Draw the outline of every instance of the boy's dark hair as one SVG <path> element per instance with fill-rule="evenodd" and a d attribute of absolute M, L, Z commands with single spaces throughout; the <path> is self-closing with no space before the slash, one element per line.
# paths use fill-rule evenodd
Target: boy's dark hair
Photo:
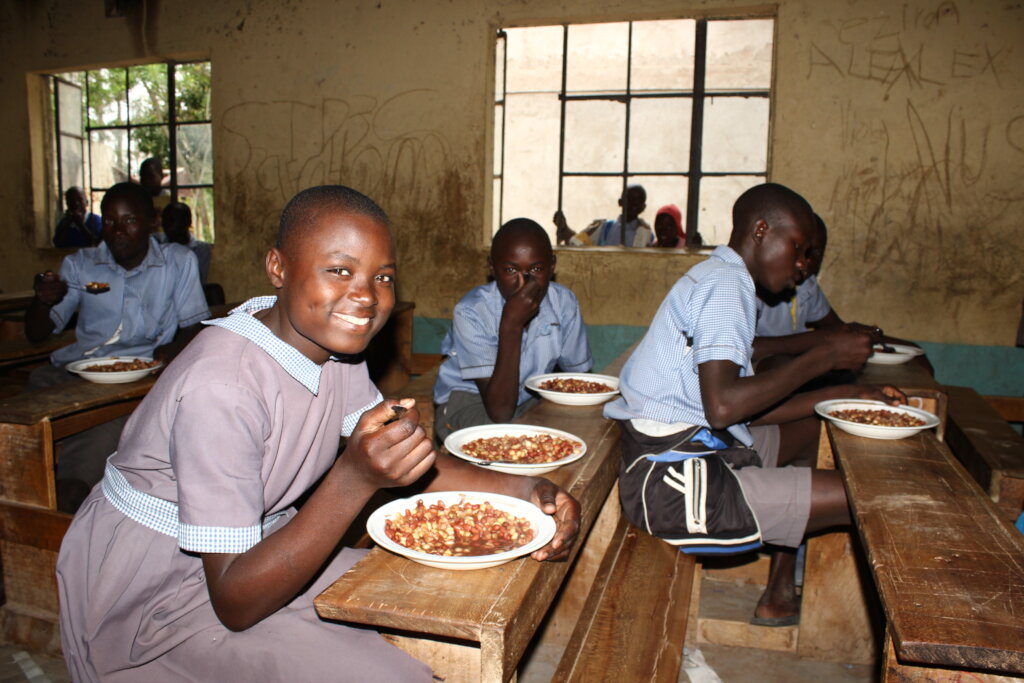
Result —
<path fill-rule="evenodd" d="M 114 185 L 106 191 L 101 201 L 101 214 L 104 210 L 113 196 L 124 196 L 133 201 L 139 202 L 144 211 L 147 221 L 151 221 L 155 215 L 155 210 L 150 192 L 146 188 L 139 184 L 131 182 L 122 182 Z"/>
<path fill-rule="evenodd" d="M 828 235 L 828 231 L 827 226 L 822 218 L 815 212 L 814 217 L 816 225 L 816 229 L 819 231 L 823 238 L 823 243 L 827 243 Z"/>
<path fill-rule="evenodd" d="M 787 187 L 776 183 L 765 183 L 751 188 L 741 194 L 734 204 L 732 213 L 734 233 L 747 233 L 758 219 L 763 219 L 769 223 L 786 215 L 799 215 L 802 211 L 813 217 L 814 213 L 808 202 L 799 194 Z"/>
<path fill-rule="evenodd" d="M 163 167 L 162 161 L 157 157 L 149 157 L 144 160 L 140 165 L 140 174 L 145 172 L 155 166 L 159 167 L 162 171 Z"/>
<path fill-rule="evenodd" d="M 180 225 L 185 228 L 189 227 L 192 222 L 192 213 L 190 207 L 186 204 L 182 202 L 175 202 L 167 205 L 161 213 L 161 220 L 164 228 Z"/>
<path fill-rule="evenodd" d="M 532 219 L 522 217 L 509 220 L 501 226 L 492 239 L 491 251 L 492 257 L 498 245 L 513 239 L 525 237 L 529 237 L 541 239 L 551 248 L 550 236 L 544 228 Z"/>
<path fill-rule="evenodd" d="M 368 217 L 386 226 L 391 227 L 390 219 L 380 206 L 370 198 L 351 188 L 339 185 L 323 185 L 306 189 L 295 195 L 288 203 L 281 214 L 276 246 L 279 250 L 294 236 L 311 223 L 320 213 L 328 210 L 339 209 Z"/>

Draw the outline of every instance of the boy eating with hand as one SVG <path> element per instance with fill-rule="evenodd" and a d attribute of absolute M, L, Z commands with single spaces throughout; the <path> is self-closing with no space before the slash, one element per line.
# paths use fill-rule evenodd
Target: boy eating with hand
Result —
<path fill-rule="evenodd" d="M 442 353 L 447 356 L 441 367 L 434 389 L 436 435 L 440 443 L 453 431 L 482 424 L 507 422 L 525 411 L 533 403 L 524 386 L 530 376 L 551 372 L 556 366 L 566 372 L 588 372 L 592 366 L 590 347 L 576 297 L 569 289 L 551 281 L 556 264 L 548 233 L 532 219 L 518 218 L 505 223 L 494 236 L 488 261 L 494 281 L 474 288 L 459 301 L 454 310 L 452 326 L 442 342 Z"/>
<path fill-rule="evenodd" d="M 811 469 L 820 428 L 813 406 L 821 400 L 857 397 L 905 403 L 904 395 L 892 387 L 845 385 L 792 395 L 804 383 L 830 370 L 860 368 L 872 350 L 869 335 L 839 331 L 782 367 L 754 375 L 751 362 L 756 323 L 756 286 L 773 293 L 792 288 L 806 270 L 815 227 L 812 209 L 800 195 L 779 184 L 763 184 L 746 191 L 734 204 L 731 240 L 679 279 L 661 305 L 649 329 L 620 375 L 621 397 L 605 407 L 604 414 L 622 425 L 620 495 L 625 513 L 634 524 L 690 553 L 741 552 L 765 543 L 775 545 L 768 585 L 757 605 L 752 623 L 773 627 L 797 623 L 800 609 L 794 586 L 795 552 L 806 534 L 850 522 L 847 501 L 839 472 Z"/>

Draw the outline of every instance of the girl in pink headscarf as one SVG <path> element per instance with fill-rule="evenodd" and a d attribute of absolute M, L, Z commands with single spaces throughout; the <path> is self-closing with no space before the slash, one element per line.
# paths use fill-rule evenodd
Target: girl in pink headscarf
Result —
<path fill-rule="evenodd" d="M 669 204 L 659 209 L 656 215 L 654 227 L 656 239 L 652 246 L 666 248 L 683 248 L 685 244 L 685 235 L 681 222 L 681 211 L 675 204 Z"/>

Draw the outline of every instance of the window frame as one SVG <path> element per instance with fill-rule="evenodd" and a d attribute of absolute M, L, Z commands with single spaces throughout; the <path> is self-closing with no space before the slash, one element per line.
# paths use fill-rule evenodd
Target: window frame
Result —
<path fill-rule="evenodd" d="M 215 195 L 215 182 L 178 184 L 178 129 L 183 126 L 204 125 L 210 126 L 211 142 L 213 130 L 212 111 L 210 117 L 179 122 L 177 108 L 176 76 L 178 67 L 194 64 L 212 64 L 211 59 L 192 59 L 188 60 L 168 60 L 126 65 L 102 66 L 90 69 L 66 70 L 48 75 L 51 90 L 54 133 L 53 138 L 56 142 L 55 159 L 57 198 L 63 212 L 64 193 L 68 188 L 64 188 L 63 167 L 64 160 L 60 145 L 61 137 L 66 135 L 60 128 L 59 82 L 80 88 L 83 92 L 84 110 L 82 116 L 83 166 L 84 190 L 89 194 L 107 191 L 109 187 L 93 186 L 93 175 L 92 132 L 97 131 L 124 131 L 126 143 L 125 154 L 128 161 L 127 174 L 130 179 L 135 169 L 131 168 L 132 131 L 147 128 L 166 128 L 168 132 L 168 158 L 160 163 L 166 163 L 169 175 L 167 188 L 170 192 L 171 202 L 179 202 L 179 190 L 198 190 L 209 189 Z M 161 65 L 166 66 L 167 108 L 164 121 L 148 123 L 131 123 L 130 87 L 126 87 L 124 95 L 125 119 L 123 124 L 93 126 L 89 116 L 89 73 L 102 70 L 122 71 L 127 86 L 129 82 L 131 67 Z M 84 85 L 80 86 L 62 77 L 66 73 L 82 73 Z M 215 217 L 211 227 L 211 239 L 216 235 Z M 213 161 L 211 153 L 211 178 Z"/>
<path fill-rule="evenodd" d="M 562 26 L 561 83 L 558 95 L 560 107 L 558 167 L 557 210 L 563 209 L 563 188 L 566 177 L 621 177 L 621 197 L 629 185 L 631 176 L 678 177 L 687 179 L 687 203 L 683 223 L 688 244 L 699 231 L 700 193 L 702 179 L 716 177 L 752 177 L 768 179 L 771 167 L 772 123 L 775 106 L 774 88 L 778 17 L 771 13 L 739 16 L 674 17 L 665 19 L 687 19 L 695 22 L 693 81 L 691 90 L 665 90 L 657 92 L 632 92 L 633 40 L 634 24 L 653 19 L 628 19 L 628 41 L 625 90 L 618 93 L 575 94 L 567 92 L 569 26 L 601 22 L 565 22 L 522 27 L 510 26 L 497 29 L 495 44 L 495 61 L 501 60 L 501 97 L 494 97 L 494 107 L 501 107 L 500 161 L 492 166 L 491 186 L 498 184 L 496 223 L 492 228 L 492 235 L 504 219 L 504 211 L 507 115 L 508 46 L 506 28 L 532 28 Z M 760 98 L 768 101 L 767 146 L 764 171 L 706 171 L 702 170 L 704 117 L 705 102 L 710 98 Z M 709 22 L 756 20 L 772 20 L 772 67 L 769 87 L 765 89 L 733 90 L 706 90 L 707 36 Z M 689 138 L 689 158 L 687 171 L 629 171 L 630 124 L 632 101 L 643 99 L 691 99 L 692 105 Z M 623 159 L 621 171 L 565 171 L 566 109 L 568 103 L 578 101 L 607 101 L 624 103 Z"/>

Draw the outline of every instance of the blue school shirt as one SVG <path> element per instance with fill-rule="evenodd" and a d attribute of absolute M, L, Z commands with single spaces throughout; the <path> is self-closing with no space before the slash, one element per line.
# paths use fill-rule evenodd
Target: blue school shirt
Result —
<path fill-rule="evenodd" d="M 604 407 L 604 416 L 620 420 L 650 420 L 661 423 L 709 426 L 702 404 L 698 368 L 701 363 L 716 360 L 727 360 L 740 367 L 740 376 L 752 375 L 751 357 L 756 319 L 756 298 L 755 284 L 741 257 L 728 246 L 718 246 L 707 260 L 691 268 L 673 287 L 660 306 L 646 334 L 620 373 L 620 397 Z M 729 432 L 748 447 L 753 441 L 745 423 L 729 426 Z"/>
<path fill-rule="evenodd" d="M 83 358 L 119 355 L 151 356 L 156 347 L 171 342 L 178 328 L 188 326 L 210 317 L 199 277 L 194 254 L 186 247 L 176 244 L 159 244 L 150 236 L 148 252 L 142 263 L 129 271 L 117 264 L 105 243 L 93 248 L 84 248 L 64 258 L 59 276 L 68 283 L 84 286 L 87 282 L 107 282 L 111 290 L 95 295 L 70 287 L 62 301 L 51 308 L 50 317 L 58 332 L 64 329 L 74 313 L 78 312 L 75 343 L 57 350 L 51 356 L 51 362 L 59 367 Z"/>
<path fill-rule="evenodd" d="M 441 351 L 448 356 L 442 364 L 434 390 L 434 401 L 440 404 L 447 403 L 452 390 L 479 393 L 475 379 L 490 377 L 493 373 L 497 354 L 499 325 L 505 302 L 494 281 L 473 289 L 458 302 L 453 313 L 453 323 L 443 341 Z M 517 405 L 531 398 L 523 384 L 531 376 L 550 372 L 557 366 L 567 372 L 586 372 L 592 367 L 592 359 L 586 331 L 575 295 L 567 287 L 551 282 L 537 315 L 529 324 L 523 336 L 519 373 L 520 390 Z"/>
<path fill-rule="evenodd" d="M 797 286 L 795 295 L 792 300 L 779 303 L 773 306 L 768 306 L 759 298 L 757 302 L 757 319 L 756 336 L 773 337 L 801 333 L 809 331 L 807 323 L 824 319 L 832 309 L 820 286 L 816 277 L 812 275 Z"/>

